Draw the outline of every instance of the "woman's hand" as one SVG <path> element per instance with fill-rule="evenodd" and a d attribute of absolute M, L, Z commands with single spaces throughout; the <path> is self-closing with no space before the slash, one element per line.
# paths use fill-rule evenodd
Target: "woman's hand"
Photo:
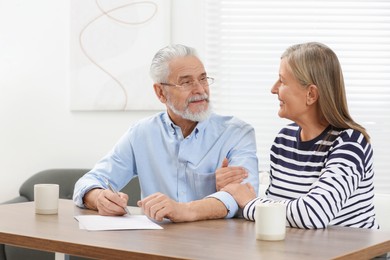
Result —
<path fill-rule="evenodd" d="M 256 194 L 254 189 L 251 184 L 247 183 L 243 184 L 237 184 L 233 183 L 235 184 L 230 184 L 221 189 L 223 191 L 227 192 L 232 195 L 238 204 L 240 208 L 244 208 L 248 202 L 256 198 Z"/>
<path fill-rule="evenodd" d="M 228 159 L 224 157 L 221 168 L 218 168 L 215 173 L 216 179 L 216 190 L 219 191 L 224 187 L 229 184 L 236 183 L 241 183 L 244 179 L 248 177 L 248 173 L 244 167 L 236 166 L 229 166 L 228 163 Z"/>

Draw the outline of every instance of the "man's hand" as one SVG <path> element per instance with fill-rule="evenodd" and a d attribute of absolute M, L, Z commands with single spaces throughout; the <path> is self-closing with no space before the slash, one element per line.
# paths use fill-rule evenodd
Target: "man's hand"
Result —
<path fill-rule="evenodd" d="M 221 191 L 225 191 L 231 194 L 234 198 L 238 204 L 240 208 L 244 208 L 248 202 L 256 198 L 256 194 L 254 189 L 251 184 L 247 183 L 245 184 L 230 184 L 226 186 Z"/>
<path fill-rule="evenodd" d="M 137 202 L 137 205 L 142 208 L 144 214 L 150 218 L 160 222 L 165 218 L 169 219 L 173 222 L 178 222 L 195 221 L 195 216 L 191 212 L 187 203 L 180 203 L 173 200 L 164 194 L 158 192 L 151 195 Z"/>
<path fill-rule="evenodd" d="M 151 195 L 137 202 L 138 206 L 142 208 L 146 216 L 160 222 L 165 218 L 169 219 L 173 222 L 185 222 L 212 219 L 217 219 L 224 218 L 228 212 L 226 207 L 220 200 L 213 198 L 206 198 L 185 203 L 177 202 L 168 197 L 168 196 L 158 192 Z"/>
<path fill-rule="evenodd" d="M 224 157 L 221 168 L 217 169 L 215 173 L 216 177 L 216 190 L 219 191 L 227 185 L 230 184 L 237 183 L 241 183 L 244 179 L 248 177 L 248 173 L 244 167 L 234 166 L 228 166 L 228 159 Z"/>
<path fill-rule="evenodd" d="M 119 196 L 113 192 L 107 189 L 94 189 L 87 193 L 84 197 L 84 203 L 86 207 L 92 209 L 97 210 L 100 215 L 107 216 L 120 216 L 126 214 L 124 207 L 127 207 L 128 195 L 119 191 Z"/>

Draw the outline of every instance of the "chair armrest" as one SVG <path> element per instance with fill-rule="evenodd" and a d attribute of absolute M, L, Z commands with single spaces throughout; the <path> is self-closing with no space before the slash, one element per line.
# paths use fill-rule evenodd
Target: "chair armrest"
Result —
<path fill-rule="evenodd" d="M 47 169 L 49 170 L 44 170 L 35 174 L 25 181 L 20 188 L 19 191 L 20 196 L 24 196 L 30 201 L 34 201 L 34 185 L 40 183 L 48 183 L 59 184 L 60 187 L 59 198 L 64 199 L 72 199 L 74 188 L 76 181 L 87 172 L 90 170 L 88 169 Z"/>

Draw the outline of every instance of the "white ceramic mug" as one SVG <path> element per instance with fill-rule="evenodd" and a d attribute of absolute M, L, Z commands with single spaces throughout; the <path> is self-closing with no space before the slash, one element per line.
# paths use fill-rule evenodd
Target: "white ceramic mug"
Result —
<path fill-rule="evenodd" d="M 282 240 L 285 238 L 286 228 L 286 205 L 282 204 L 272 203 L 261 203 L 256 206 L 255 215 L 256 237 L 257 240 L 264 240 L 273 241 Z"/>
<path fill-rule="evenodd" d="M 58 212 L 59 189 L 59 185 L 57 184 L 35 184 L 34 187 L 34 191 L 35 213 L 38 214 L 57 214 Z"/>

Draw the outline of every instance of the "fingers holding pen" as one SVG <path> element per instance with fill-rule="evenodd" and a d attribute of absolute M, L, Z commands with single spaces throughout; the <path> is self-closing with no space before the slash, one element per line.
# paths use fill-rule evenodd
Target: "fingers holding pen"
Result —
<path fill-rule="evenodd" d="M 122 215 L 126 214 L 126 212 L 123 208 L 127 207 L 128 195 L 124 193 L 120 192 L 117 194 L 107 189 L 101 189 L 97 197 L 96 204 L 97 209 L 100 215 Z"/>

